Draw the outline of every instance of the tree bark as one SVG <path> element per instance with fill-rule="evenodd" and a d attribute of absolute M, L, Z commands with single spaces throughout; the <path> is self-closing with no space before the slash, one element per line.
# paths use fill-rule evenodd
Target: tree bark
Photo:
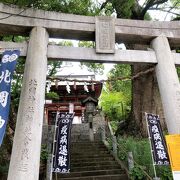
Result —
<path fill-rule="evenodd" d="M 160 120 L 162 128 L 164 131 L 166 129 L 166 125 L 163 111 L 161 99 L 159 91 L 156 77 L 154 72 L 145 75 L 134 80 L 133 79 L 132 86 L 132 117 L 131 117 L 135 123 L 135 124 L 139 130 L 140 134 L 143 136 L 147 136 L 147 132 L 145 116 L 145 112 L 156 114 L 160 115 Z M 144 71 L 152 67 L 151 65 L 139 64 L 138 65 L 134 65 L 132 68 L 132 75 L 134 75 L 138 73 L 139 72 Z M 144 47 L 140 46 L 136 47 L 133 49 L 144 50 Z"/>

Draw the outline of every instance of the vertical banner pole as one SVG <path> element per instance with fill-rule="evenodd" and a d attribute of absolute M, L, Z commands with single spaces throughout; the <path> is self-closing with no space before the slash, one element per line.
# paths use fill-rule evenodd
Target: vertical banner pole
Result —
<path fill-rule="evenodd" d="M 147 119 L 147 113 L 145 112 L 146 121 L 148 134 L 148 137 L 150 145 L 151 152 L 151 156 L 153 164 L 153 167 L 155 178 L 157 178 L 157 175 L 155 165 L 154 159 L 152 153 L 153 150 L 151 149 L 152 145 L 150 138 L 151 138 L 150 135 L 149 129 L 148 125 L 149 127 Z"/>
<path fill-rule="evenodd" d="M 55 145 L 56 139 L 55 141 L 56 137 L 55 139 L 56 136 L 57 126 L 58 128 L 57 123 L 58 119 L 59 111 L 57 111 L 55 124 L 54 131 L 53 145 L 52 155 L 51 166 L 51 174 L 50 172 L 51 176 L 50 174 L 50 180 L 52 180 L 52 173 L 53 165 L 53 161 L 55 149 Z M 56 174 L 56 180 L 57 178 L 57 172 Z"/>

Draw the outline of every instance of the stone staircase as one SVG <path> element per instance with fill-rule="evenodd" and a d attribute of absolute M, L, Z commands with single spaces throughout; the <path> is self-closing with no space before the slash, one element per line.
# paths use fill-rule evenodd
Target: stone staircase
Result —
<path fill-rule="evenodd" d="M 56 177 L 60 180 L 127 180 L 128 178 L 125 172 L 121 167 L 115 160 L 114 158 L 107 149 L 102 142 L 98 141 L 99 142 L 81 141 L 79 142 L 72 142 L 71 145 L 71 169 L 70 173 L 66 174 L 57 174 Z"/>

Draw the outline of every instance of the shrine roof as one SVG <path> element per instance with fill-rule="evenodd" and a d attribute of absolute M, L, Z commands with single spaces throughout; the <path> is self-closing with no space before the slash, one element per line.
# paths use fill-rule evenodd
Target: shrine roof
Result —
<path fill-rule="evenodd" d="M 84 99 L 89 96 L 91 96 L 97 99 L 100 97 L 102 89 L 102 83 L 94 83 L 96 84 L 91 85 L 93 84 L 87 84 L 88 93 L 84 88 L 84 85 L 82 84 L 73 85 L 69 85 L 70 89 L 70 91 L 68 94 L 66 87 L 66 85 L 57 85 L 59 86 L 52 85 L 50 89 L 50 91 L 56 92 L 60 97 L 64 96 L 69 97 L 74 97 L 72 96 L 76 97 L 78 96 L 85 97 L 82 99 Z M 94 89 L 93 87 L 94 85 Z"/>

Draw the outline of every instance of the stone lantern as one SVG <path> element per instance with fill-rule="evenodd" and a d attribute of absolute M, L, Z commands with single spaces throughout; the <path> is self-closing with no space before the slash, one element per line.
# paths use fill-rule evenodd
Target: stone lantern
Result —
<path fill-rule="evenodd" d="M 98 103 L 97 99 L 91 98 L 93 97 L 89 97 L 87 98 L 83 101 L 83 105 L 84 103 L 86 110 L 85 108 L 85 112 L 87 119 L 86 121 L 89 123 L 89 137 L 90 141 L 94 141 L 93 125 L 93 115 L 95 111 L 96 107 Z"/>
<path fill-rule="evenodd" d="M 85 107 L 85 112 L 87 119 L 86 121 L 88 122 L 92 122 L 92 117 L 95 111 L 96 107 L 98 103 L 98 100 L 90 96 L 91 97 L 86 98 L 82 103 Z"/>

